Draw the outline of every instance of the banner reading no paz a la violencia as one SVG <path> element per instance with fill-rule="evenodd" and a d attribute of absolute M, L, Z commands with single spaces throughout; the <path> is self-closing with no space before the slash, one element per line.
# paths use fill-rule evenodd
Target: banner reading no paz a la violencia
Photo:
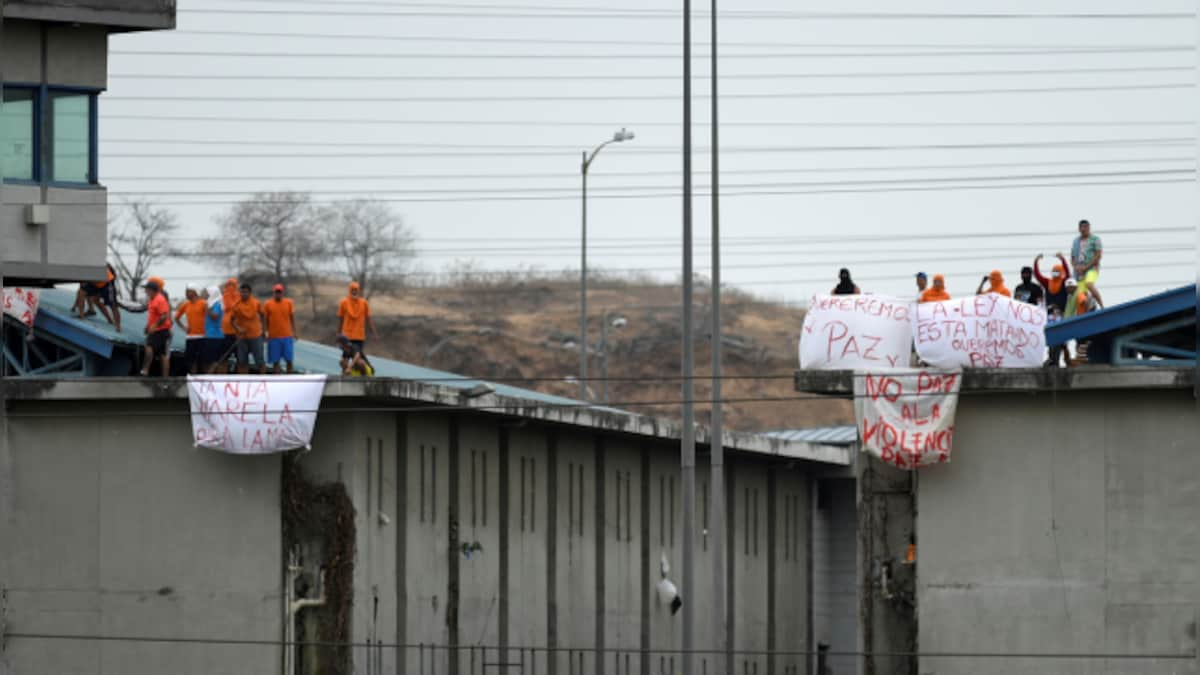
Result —
<path fill-rule="evenodd" d="M 854 385 L 856 422 L 863 451 L 874 455 L 887 464 L 906 469 L 948 462 L 952 451 L 955 415 L 961 376 L 960 371 L 942 371 L 922 369 L 884 373 L 856 372 Z"/>
<path fill-rule="evenodd" d="M 314 429 L 326 379 L 325 375 L 253 376 L 216 375 L 212 376 L 188 375 L 188 384 L 194 445 L 237 454 L 264 454 L 309 447 Z"/>

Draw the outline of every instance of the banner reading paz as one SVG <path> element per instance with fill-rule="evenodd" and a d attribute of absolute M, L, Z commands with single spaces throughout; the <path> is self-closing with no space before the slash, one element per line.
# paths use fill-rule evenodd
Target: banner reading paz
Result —
<path fill-rule="evenodd" d="M 908 366 L 912 340 L 911 309 L 909 301 L 883 296 L 859 295 L 814 295 L 807 308 L 799 347 L 801 369 L 847 369 L 888 370 Z"/>
<path fill-rule="evenodd" d="M 925 370 L 912 370 L 892 373 L 855 373 L 854 386 L 856 420 L 863 451 L 871 453 L 887 464 L 906 469 L 948 462 L 951 455 L 956 407 L 961 381 L 961 372 Z"/>
<path fill-rule="evenodd" d="M 202 376 L 188 375 L 188 384 L 194 445 L 237 454 L 264 454 L 309 447 L 326 379 L 326 375 L 252 376 Z"/>
<path fill-rule="evenodd" d="M 917 304 L 912 315 L 912 332 L 917 352 L 922 361 L 936 368 L 1004 368 L 1037 367 L 1042 366 L 1045 342 L 1046 311 L 1040 307 L 1021 302 L 996 294 L 987 294 L 946 301 Z"/>

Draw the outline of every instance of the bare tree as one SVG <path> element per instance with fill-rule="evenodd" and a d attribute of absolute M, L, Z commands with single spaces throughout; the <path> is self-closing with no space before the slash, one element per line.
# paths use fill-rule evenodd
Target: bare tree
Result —
<path fill-rule="evenodd" d="M 275 192 L 259 192 L 236 204 L 216 219 L 220 232 L 220 237 L 204 240 L 204 253 L 221 269 L 236 273 L 251 270 L 270 273 L 279 281 L 301 275 L 303 269 L 314 264 L 310 257 L 318 254 L 319 240 L 316 234 L 316 213 L 308 193 L 287 191 Z"/>
<path fill-rule="evenodd" d="M 172 246 L 171 239 L 180 226 L 177 215 L 172 211 L 149 202 L 135 201 L 126 204 L 125 214 L 110 221 L 109 225 L 108 248 L 112 256 L 113 265 L 128 291 L 130 299 L 135 299 L 144 279 L 155 264 L 178 253 Z"/>
<path fill-rule="evenodd" d="M 413 257 L 414 236 L 401 217 L 387 203 L 370 199 L 355 199 L 335 202 L 322 210 L 322 221 L 327 250 L 338 258 L 347 275 L 359 283 L 364 297 L 374 290 L 380 290 L 390 282 L 395 282 Z"/>

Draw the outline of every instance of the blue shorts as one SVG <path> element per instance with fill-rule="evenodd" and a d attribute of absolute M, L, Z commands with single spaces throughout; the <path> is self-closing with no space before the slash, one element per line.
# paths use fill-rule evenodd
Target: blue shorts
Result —
<path fill-rule="evenodd" d="M 282 338 L 270 338 L 268 341 L 268 352 L 267 361 L 268 365 L 273 365 L 282 359 L 284 361 L 288 363 L 294 362 L 294 337 L 284 337 Z"/>

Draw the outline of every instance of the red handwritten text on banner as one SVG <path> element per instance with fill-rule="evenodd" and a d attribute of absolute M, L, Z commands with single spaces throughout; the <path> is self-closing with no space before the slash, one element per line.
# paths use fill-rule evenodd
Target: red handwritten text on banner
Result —
<path fill-rule="evenodd" d="M 848 296 L 816 295 L 810 300 L 802 331 L 799 351 L 801 368 L 818 369 L 854 369 L 859 368 L 877 370 L 905 367 L 908 363 L 911 343 L 911 307 L 907 301 L 889 297 L 860 295 Z"/>
<path fill-rule="evenodd" d="M 917 353 L 924 362 L 936 368 L 976 367 L 991 368 L 1040 366 L 1044 355 L 1046 314 L 1042 308 L 995 294 L 988 294 L 941 302 L 917 304 L 912 316 L 912 330 Z"/>
<path fill-rule="evenodd" d="M 239 454 L 260 454 L 284 451 L 309 446 L 325 382 L 324 374 L 280 377 L 223 376 L 189 376 L 188 382 L 194 445 Z"/>
<path fill-rule="evenodd" d="M 37 314 L 39 303 L 39 290 L 35 289 L 15 287 L 3 288 L 3 313 L 13 317 L 28 327 L 32 327 Z"/>
<path fill-rule="evenodd" d="M 961 376 L 959 372 L 925 370 L 905 370 L 885 374 L 856 372 L 854 386 L 856 419 L 863 450 L 896 467 L 909 469 L 949 461 L 954 433 L 954 419 Z"/>

